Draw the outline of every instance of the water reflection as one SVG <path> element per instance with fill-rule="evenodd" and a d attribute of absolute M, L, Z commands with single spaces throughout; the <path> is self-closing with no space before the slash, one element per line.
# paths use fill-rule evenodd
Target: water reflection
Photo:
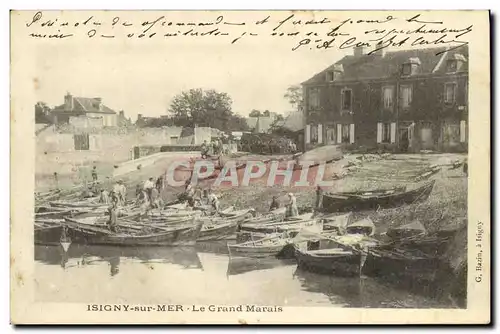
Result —
<path fill-rule="evenodd" d="M 89 246 L 73 244 L 65 252 L 62 246 L 35 246 L 35 261 L 51 265 L 59 264 L 63 269 L 67 269 L 77 266 L 87 266 L 107 262 L 110 267 L 110 276 L 116 276 L 120 271 L 120 259 L 125 258 L 135 260 L 141 263 L 148 264 L 161 263 L 178 265 L 185 269 L 202 269 L 202 265 L 195 249 L 191 247 L 178 247 L 174 248 L 156 247 L 126 247 L 100 246 L 97 245 Z"/>
<path fill-rule="evenodd" d="M 140 303 L 218 304 L 225 305 L 243 304 L 296 306 L 319 305 L 333 305 L 337 307 L 450 307 L 449 301 L 437 300 L 433 294 L 415 294 L 409 289 L 402 289 L 391 283 L 368 277 L 340 277 L 318 274 L 298 269 L 295 260 L 229 258 L 225 242 L 198 245 L 194 247 L 131 247 L 87 246 L 72 244 L 66 253 L 62 246 L 35 246 L 37 299 L 47 301 L 115 303 L 119 302 Z"/>
<path fill-rule="evenodd" d="M 277 268 L 283 266 L 295 265 L 296 263 L 294 259 L 290 260 L 285 260 L 274 258 L 242 258 L 233 258 L 229 259 L 228 265 L 227 276 L 238 275 L 246 273 L 253 271 L 259 271 L 268 269 Z"/>

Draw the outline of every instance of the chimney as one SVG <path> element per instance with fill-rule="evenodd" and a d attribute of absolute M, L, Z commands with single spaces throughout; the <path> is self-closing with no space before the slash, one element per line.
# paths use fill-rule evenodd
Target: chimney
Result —
<path fill-rule="evenodd" d="M 357 46 L 353 48 L 353 54 L 355 57 L 359 57 L 364 55 L 365 51 L 365 47 L 363 46 Z"/>
<path fill-rule="evenodd" d="M 72 111 L 74 107 L 73 101 L 73 97 L 68 91 L 64 98 L 64 100 L 65 110 Z"/>
<path fill-rule="evenodd" d="M 381 57 L 384 57 L 386 53 L 386 47 L 383 47 L 383 42 L 381 41 L 377 43 L 374 49 L 375 50 L 374 54 Z M 380 48 L 382 49 L 379 49 Z"/>
<path fill-rule="evenodd" d="M 125 118 L 124 111 L 122 110 L 119 111 L 119 115 L 121 118 Z"/>
<path fill-rule="evenodd" d="M 100 97 L 96 97 L 94 98 L 95 102 L 96 106 L 95 106 L 98 110 L 102 110 L 102 98 Z"/>

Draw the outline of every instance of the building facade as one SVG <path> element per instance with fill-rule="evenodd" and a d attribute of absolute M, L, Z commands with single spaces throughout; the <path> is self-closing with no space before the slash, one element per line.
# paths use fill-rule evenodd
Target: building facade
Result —
<path fill-rule="evenodd" d="M 116 112 L 102 103 L 102 99 L 99 97 L 95 98 L 79 97 L 72 96 L 69 92 L 64 96 L 64 104 L 55 107 L 52 111 L 52 114 L 55 124 L 62 124 L 67 123 L 88 126 L 90 123 L 92 126 L 105 127 L 116 127 L 118 124 L 118 117 Z"/>
<path fill-rule="evenodd" d="M 423 150 L 450 152 L 466 152 L 468 141 L 467 129 L 468 121 L 468 49 L 466 45 L 452 50 L 440 48 L 386 52 L 380 50 L 372 54 L 367 53 L 363 48 L 356 48 L 353 55 L 347 56 L 303 83 L 304 105 L 305 143 L 306 149 L 329 144 L 341 145 L 348 149 L 379 150 L 397 152 L 419 152 Z"/>

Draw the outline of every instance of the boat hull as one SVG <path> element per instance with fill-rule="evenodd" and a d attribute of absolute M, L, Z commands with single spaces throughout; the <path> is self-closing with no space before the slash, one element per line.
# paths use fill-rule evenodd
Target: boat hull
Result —
<path fill-rule="evenodd" d="M 427 199 L 432 191 L 435 182 L 432 181 L 421 187 L 413 190 L 383 196 L 363 197 L 354 196 L 350 197 L 330 195 L 323 195 L 323 205 L 324 211 L 331 213 L 337 212 L 360 211 L 376 210 L 380 208 L 393 208 L 407 204 L 411 204 L 417 201 L 423 201 Z"/>
<path fill-rule="evenodd" d="M 231 236 L 235 234 L 238 228 L 238 222 L 228 222 L 230 223 L 214 224 L 205 224 L 202 228 L 199 236 L 197 240 L 198 241 L 224 240 Z"/>
<path fill-rule="evenodd" d="M 356 254 L 344 255 L 318 256 L 302 251 L 295 249 L 295 255 L 297 262 L 299 268 L 310 271 L 327 274 L 333 274 L 339 276 L 353 276 L 360 275 L 362 266 L 363 259 L 361 253 Z"/>
<path fill-rule="evenodd" d="M 432 257 L 420 257 L 412 259 L 408 258 L 386 255 L 386 256 L 382 253 L 369 252 L 367 256 L 363 270 L 363 274 L 374 277 L 382 277 L 399 281 L 402 279 L 409 280 L 435 281 L 434 280 L 443 267 L 442 262 L 438 258 Z"/>
<path fill-rule="evenodd" d="M 75 223 L 67 222 L 68 234 L 72 242 L 81 244 L 104 245 L 129 246 L 194 246 L 202 228 L 202 223 L 184 225 L 159 232 L 142 235 L 132 235 L 108 232 L 104 229 L 81 225 Z"/>

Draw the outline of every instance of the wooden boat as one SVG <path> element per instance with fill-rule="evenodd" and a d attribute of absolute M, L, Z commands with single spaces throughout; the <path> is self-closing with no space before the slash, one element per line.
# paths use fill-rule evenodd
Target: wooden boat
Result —
<path fill-rule="evenodd" d="M 219 240 L 223 240 L 235 234 L 238 228 L 238 221 L 224 221 L 220 222 L 204 222 L 200 234 L 197 239 L 198 242 L 202 241 Z"/>
<path fill-rule="evenodd" d="M 273 233 L 292 232 L 296 232 L 305 229 L 313 230 L 319 233 L 323 230 L 323 221 L 320 219 L 309 219 L 311 220 L 306 220 L 286 222 L 271 223 L 256 225 L 242 225 L 240 228 L 241 231 L 261 233 Z"/>
<path fill-rule="evenodd" d="M 373 236 L 375 233 L 376 228 L 373 222 L 370 218 L 366 218 L 355 222 L 347 226 L 346 231 L 347 234 L 360 234 L 368 236 Z"/>
<path fill-rule="evenodd" d="M 429 255 L 417 250 L 412 250 L 408 249 L 404 250 L 391 247 L 382 247 L 378 248 L 369 249 L 363 270 L 363 274 L 368 276 L 389 278 L 398 281 L 402 279 L 407 279 L 429 281 L 433 281 L 436 276 L 443 267 L 443 263 L 440 258 L 434 255 Z"/>
<path fill-rule="evenodd" d="M 362 235 L 357 235 L 335 236 L 322 234 L 317 236 L 317 240 L 311 240 L 308 242 L 298 242 L 299 236 L 294 239 L 296 259 L 299 267 L 303 269 L 342 276 L 360 275 L 366 256 L 366 249 L 377 244 L 373 239 L 367 239 Z"/>
<path fill-rule="evenodd" d="M 61 241 L 64 219 L 41 219 L 39 220 L 35 220 L 34 233 L 34 244 L 53 245 L 59 245 Z"/>
<path fill-rule="evenodd" d="M 426 235 L 426 230 L 422 223 L 418 221 L 413 221 L 413 222 L 396 227 L 389 227 L 386 233 L 387 236 L 392 239 L 402 239 L 412 237 L 420 237 Z"/>
<path fill-rule="evenodd" d="M 181 224 L 170 227 L 164 227 L 144 226 L 138 230 L 138 226 L 131 226 L 130 230 L 126 232 L 113 232 L 106 228 L 85 224 L 69 218 L 65 218 L 64 226 L 68 227 L 68 232 L 73 242 L 87 244 L 111 245 L 128 246 L 174 246 L 178 245 L 189 246 L 194 245 L 200 233 L 203 224 L 192 222 L 188 224 Z"/>
<path fill-rule="evenodd" d="M 96 197 L 91 199 L 82 201 L 63 201 L 65 200 L 53 201 L 49 202 L 50 205 L 54 207 L 63 207 L 70 208 L 74 207 L 81 208 L 94 208 L 105 207 L 110 206 L 102 203 L 97 203 L 98 198 Z"/>
<path fill-rule="evenodd" d="M 244 243 L 236 244 L 229 244 L 227 245 L 230 257 L 249 257 L 258 258 L 278 256 L 284 249 L 288 244 L 289 246 L 291 240 L 288 235 L 284 234 L 275 234 L 268 237 L 255 241 L 249 241 Z"/>
<path fill-rule="evenodd" d="M 347 224 L 348 225 L 351 221 L 352 217 L 352 213 L 350 211 L 349 213 L 341 215 L 329 216 L 323 217 L 323 221 L 324 221 L 323 227 L 324 231 L 329 231 L 337 233 L 335 234 L 342 235 L 346 233 Z"/>
<path fill-rule="evenodd" d="M 343 193 L 335 193 L 325 194 L 323 197 L 323 207 L 326 212 L 340 212 L 353 211 L 376 210 L 380 208 L 390 208 L 425 200 L 428 198 L 435 184 L 435 179 L 415 189 L 407 191 L 399 191 L 402 189 L 392 189 L 383 193 L 379 192 L 366 192 L 362 194 L 356 194 L 352 195 Z"/>

